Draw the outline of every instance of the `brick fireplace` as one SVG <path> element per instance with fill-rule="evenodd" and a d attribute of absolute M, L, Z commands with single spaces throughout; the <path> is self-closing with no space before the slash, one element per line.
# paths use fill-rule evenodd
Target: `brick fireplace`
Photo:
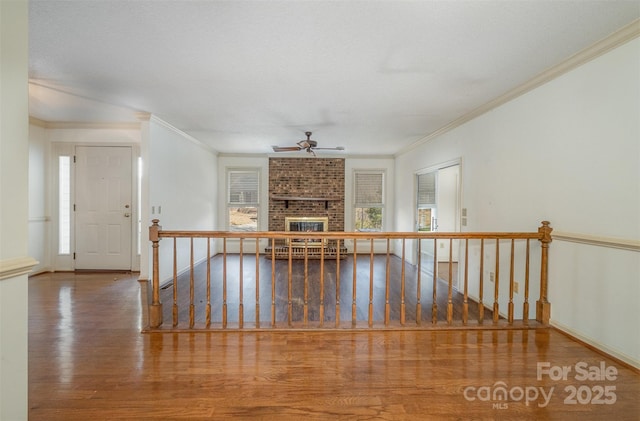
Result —
<path fill-rule="evenodd" d="M 345 195 L 345 160 L 341 158 L 269 158 L 269 231 L 285 231 L 285 217 L 328 217 L 328 231 L 344 231 Z"/>

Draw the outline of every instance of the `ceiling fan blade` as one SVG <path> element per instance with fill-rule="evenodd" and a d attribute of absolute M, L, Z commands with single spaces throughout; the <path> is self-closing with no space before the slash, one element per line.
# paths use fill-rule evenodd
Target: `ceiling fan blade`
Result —
<path fill-rule="evenodd" d="M 340 151 L 345 149 L 344 147 L 340 146 L 336 147 L 325 147 L 327 148 L 321 147 L 315 147 L 312 149 L 317 150 L 340 150 Z"/>
<path fill-rule="evenodd" d="M 272 146 L 274 152 L 281 152 L 298 151 L 302 150 L 302 148 L 295 146 L 288 147 Z"/>

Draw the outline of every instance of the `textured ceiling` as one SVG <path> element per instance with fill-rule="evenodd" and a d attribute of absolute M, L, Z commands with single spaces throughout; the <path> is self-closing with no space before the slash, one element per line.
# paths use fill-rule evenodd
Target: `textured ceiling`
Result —
<path fill-rule="evenodd" d="M 136 122 L 136 112 L 148 112 L 224 153 L 270 153 L 272 145 L 291 146 L 311 130 L 320 147 L 344 146 L 346 154 L 391 155 L 527 81 L 640 17 L 639 1 L 457 1 L 242 1 L 29 1 L 30 37 L 29 41 L 30 115 L 49 122 Z"/>

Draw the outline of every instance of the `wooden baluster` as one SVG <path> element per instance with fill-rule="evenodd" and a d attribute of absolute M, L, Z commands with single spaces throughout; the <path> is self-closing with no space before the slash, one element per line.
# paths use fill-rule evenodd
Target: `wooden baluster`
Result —
<path fill-rule="evenodd" d="M 483 301 L 484 285 L 483 281 L 484 269 L 484 238 L 481 238 L 480 243 L 480 251 L 479 274 L 479 289 L 478 312 L 478 320 L 481 325 L 484 321 L 484 305 Z"/>
<path fill-rule="evenodd" d="M 497 323 L 499 319 L 499 302 L 498 304 L 499 296 L 499 239 L 496 239 L 495 273 L 494 284 L 494 293 L 493 316 L 493 322 Z"/>
<path fill-rule="evenodd" d="M 448 290 L 447 313 L 447 323 L 451 325 L 453 318 L 453 303 L 452 299 L 453 295 L 452 262 L 452 252 L 453 246 L 452 241 L 453 241 L 450 237 L 449 242 L 449 250 L 448 273 Z"/>
<path fill-rule="evenodd" d="M 372 237 L 370 240 L 370 268 L 369 281 L 370 279 L 369 286 L 369 300 L 368 323 L 369 327 L 373 327 L 373 291 L 374 281 L 373 277 L 374 271 L 374 240 Z"/>
<path fill-rule="evenodd" d="M 272 238 L 271 241 L 271 326 L 275 328 L 276 322 L 276 269 L 275 246 L 275 238 Z"/>
<path fill-rule="evenodd" d="M 386 257 L 386 263 L 385 286 L 385 326 L 389 326 L 390 316 L 390 253 L 390 240 L 391 239 L 387 238 Z"/>
<path fill-rule="evenodd" d="M 292 257 L 293 245 L 291 239 L 289 240 L 288 255 L 288 325 L 292 327 L 292 268 Z"/>
<path fill-rule="evenodd" d="M 526 239 L 526 250 L 525 273 L 525 278 L 523 312 L 523 320 L 525 324 L 528 324 L 529 318 L 529 282 L 530 260 L 530 239 Z"/>
<path fill-rule="evenodd" d="M 320 295 L 319 300 L 320 298 L 319 311 L 319 323 L 321 327 L 324 326 L 325 309 L 324 296 L 324 285 L 325 277 L 324 273 L 325 251 L 325 244 L 324 239 L 320 252 Z M 328 247 L 328 242 L 326 244 Z"/>
<path fill-rule="evenodd" d="M 308 324 L 308 240 L 306 237 L 304 240 L 304 277 L 303 282 L 304 280 L 303 297 L 303 324 L 306 328 Z"/>
<path fill-rule="evenodd" d="M 189 283 L 190 287 L 189 297 L 190 301 L 189 310 L 189 328 L 194 328 L 195 318 L 194 289 L 194 240 L 192 236 L 190 239 L 190 279 Z"/>
<path fill-rule="evenodd" d="M 209 328 L 211 323 L 211 249 L 211 238 L 207 237 L 207 263 L 206 267 L 207 272 L 206 277 L 206 308 L 205 323 L 207 328 Z"/>
<path fill-rule="evenodd" d="M 541 242 L 541 265 L 540 288 L 540 298 L 536 304 L 536 320 L 541 323 L 548 324 L 550 317 L 550 304 L 547 297 L 548 289 L 548 254 L 549 246 L 552 240 L 551 234 L 552 230 L 548 221 L 542 221 L 542 226 L 538 228 L 538 232 L 540 235 L 539 241 Z"/>
<path fill-rule="evenodd" d="M 418 246 L 418 250 L 417 257 L 418 255 L 417 268 L 417 275 L 416 298 L 416 324 L 421 326 L 421 259 L 421 239 L 417 239 Z"/>
<path fill-rule="evenodd" d="M 222 321 L 222 327 L 225 328 L 227 327 L 227 239 L 225 236 L 223 239 L 223 290 Z"/>
<path fill-rule="evenodd" d="M 512 324 L 514 319 L 514 305 L 513 301 L 514 289 L 515 285 L 514 284 L 515 281 L 514 276 L 514 247 L 515 239 L 511 238 L 510 261 L 510 271 L 509 292 L 508 315 L 508 320 L 509 324 Z"/>
<path fill-rule="evenodd" d="M 243 238 L 240 238 L 239 241 L 239 302 L 238 313 L 239 311 L 238 318 L 238 326 L 241 330 L 243 327 L 244 316 L 243 293 Z"/>
<path fill-rule="evenodd" d="M 352 326 L 355 326 L 357 322 L 357 307 L 356 302 L 357 280 L 357 239 L 354 238 L 353 262 L 353 268 L 352 291 Z"/>
<path fill-rule="evenodd" d="M 256 299 L 256 317 L 255 321 L 256 325 L 256 329 L 260 327 L 260 281 L 259 270 L 260 264 L 260 249 L 259 238 L 256 238 L 256 252 L 255 259 L 256 263 L 255 272 L 255 277 Z"/>
<path fill-rule="evenodd" d="M 176 237 L 173 237 L 173 304 L 172 309 L 173 325 L 175 328 L 178 324 L 179 315 L 178 302 L 178 292 L 177 269 L 177 241 Z"/>
<path fill-rule="evenodd" d="M 434 244 L 433 279 L 433 284 L 432 288 L 433 292 L 432 297 L 432 323 L 435 324 L 437 323 L 437 276 L 437 239 L 434 238 L 433 242 Z"/>
<path fill-rule="evenodd" d="M 341 252 L 340 239 L 337 239 L 336 250 L 336 291 L 335 314 L 335 323 L 336 327 L 340 327 L 340 274 Z"/>
<path fill-rule="evenodd" d="M 469 240 L 465 238 L 465 264 L 464 281 L 463 304 L 463 313 L 462 320 L 465 326 L 468 322 L 468 313 L 469 309 L 468 302 L 468 260 Z"/>
<path fill-rule="evenodd" d="M 153 219 L 152 224 L 149 228 L 149 239 L 152 243 L 152 301 L 149 312 L 149 324 L 151 328 L 157 328 L 161 326 L 163 322 L 163 317 L 162 302 L 160 301 L 159 260 L 159 244 L 160 238 L 159 233 L 162 229 L 158 219 Z"/>
<path fill-rule="evenodd" d="M 406 245 L 406 241 L 403 237 L 402 242 L 402 256 L 401 265 L 402 263 L 401 270 L 401 301 L 400 322 L 403 327 L 406 321 L 405 293 L 405 259 Z"/>

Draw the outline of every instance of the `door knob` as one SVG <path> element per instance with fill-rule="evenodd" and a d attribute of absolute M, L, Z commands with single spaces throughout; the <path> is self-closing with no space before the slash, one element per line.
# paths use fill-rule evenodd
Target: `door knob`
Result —
<path fill-rule="evenodd" d="M 130 217 L 130 213 L 125 213 L 124 216 L 126 217 Z"/>

